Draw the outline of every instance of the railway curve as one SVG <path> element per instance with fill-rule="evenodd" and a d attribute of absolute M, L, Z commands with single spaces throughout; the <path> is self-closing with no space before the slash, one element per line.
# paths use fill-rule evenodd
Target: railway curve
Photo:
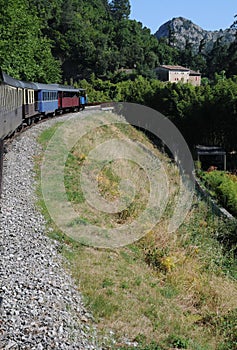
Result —
<path fill-rule="evenodd" d="M 63 266 L 65 262 L 58 252 L 59 244 L 48 238 L 45 234 L 45 223 L 44 219 L 35 206 L 34 158 L 39 152 L 37 141 L 37 137 L 44 129 L 49 127 L 58 121 L 65 121 L 69 115 L 65 115 L 34 126 L 23 133 L 14 138 L 8 143 L 4 161 L 4 181 L 2 190 L 0 224 L 0 241 L 1 251 L 0 260 L 1 272 L 0 299 L 1 303 L 0 344 L 0 349 L 58 349 L 100 349 L 96 337 L 95 330 L 91 324 L 92 317 L 84 307 L 81 296 L 73 282 Z M 93 113 L 89 110 L 82 113 Z"/>

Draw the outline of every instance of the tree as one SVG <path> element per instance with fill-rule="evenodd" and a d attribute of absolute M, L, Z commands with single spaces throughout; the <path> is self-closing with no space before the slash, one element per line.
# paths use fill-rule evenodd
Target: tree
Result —
<path fill-rule="evenodd" d="M 218 38 L 216 42 L 214 43 L 213 48 L 207 55 L 206 59 L 207 61 L 207 74 L 210 78 L 214 79 L 215 73 L 219 73 L 224 70 L 226 69 L 227 62 L 228 48 L 225 44 L 222 43 L 222 38 Z"/>
<path fill-rule="evenodd" d="M 235 36 L 235 40 L 234 41 L 230 46 L 228 50 L 227 59 L 228 64 L 227 71 L 227 75 L 230 76 L 237 75 L 237 20 L 235 20 L 231 27 L 231 28 L 236 30 Z M 237 18 L 237 15 L 235 15 L 235 18 Z"/>
<path fill-rule="evenodd" d="M 16 78 L 26 80 L 30 80 L 46 82 L 57 82 L 60 78 L 60 72 L 59 63 L 53 58 L 51 50 L 51 42 L 41 34 L 41 22 L 36 15 L 31 14 L 30 11 L 27 0 L 0 0 L 0 35 L 1 39 L 0 44 L 0 64 L 3 70 Z"/>
<path fill-rule="evenodd" d="M 235 20 L 231 26 L 231 28 L 232 28 L 236 29 L 237 27 L 237 20 Z M 237 18 L 237 15 L 235 15 L 234 18 Z"/>
<path fill-rule="evenodd" d="M 115 20 L 128 19 L 130 14 L 130 10 L 131 8 L 129 0 L 112 0 L 109 5 L 112 16 Z"/>

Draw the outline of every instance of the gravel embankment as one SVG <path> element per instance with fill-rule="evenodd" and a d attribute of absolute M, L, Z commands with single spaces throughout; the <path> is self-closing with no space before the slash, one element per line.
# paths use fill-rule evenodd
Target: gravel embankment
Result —
<path fill-rule="evenodd" d="M 45 236 L 45 220 L 35 207 L 35 196 L 34 163 L 33 156 L 39 152 L 36 138 L 41 131 L 58 121 L 62 121 L 69 116 L 64 116 L 58 119 L 51 120 L 33 127 L 15 139 L 9 147 L 5 158 L 3 192 L 1 201 L 0 228 L 0 302 L 2 301 L 0 312 L 0 349 L 28 349 L 32 350 L 61 349 L 99 349 L 96 339 L 95 330 L 89 326 L 90 315 L 85 309 L 82 303 L 81 297 L 71 279 L 63 267 L 63 259 L 57 252 L 58 244 Z M 82 113 L 90 113 L 86 111 Z"/>

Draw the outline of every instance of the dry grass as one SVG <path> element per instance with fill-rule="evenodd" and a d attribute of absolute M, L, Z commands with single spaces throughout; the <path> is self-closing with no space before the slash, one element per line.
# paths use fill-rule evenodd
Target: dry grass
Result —
<path fill-rule="evenodd" d="M 165 214 L 159 224 L 142 239 L 138 242 L 128 246 L 114 250 L 110 249 L 97 249 L 76 244 L 64 236 L 63 240 L 63 253 L 68 259 L 71 273 L 77 282 L 88 306 L 92 311 L 102 335 L 113 329 L 119 342 L 125 337 L 131 340 L 139 339 L 148 344 L 152 341 L 156 341 L 166 349 L 171 349 L 168 339 L 173 336 L 180 337 L 189 341 L 189 349 L 216 349 L 223 340 L 223 335 L 213 320 L 237 308 L 237 282 L 222 271 L 222 265 L 225 259 L 220 245 L 213 237 L 213 233 L 219 226 L 218 220 L 211 215 L 205 203 L 195 202 L 183 226 L 175 233 L 167 233 L 167 222 L 173 211 L 174 198 L 177 194 L 179 181 L 177 169 L 169 159 L 155 148 L 144 135 L 133 128 L 121 126 L 103 127 L 96 131 L 96 135 L 86 138 L 74 148 L 68 162 L 66 172 L 68 194 L 76 210 L 89 222 L 99 225 L 115 226 L 125 222 L 129 222 L 138 215 L 145 205 L 149 194 L 149 186 L 143 170 L 124 160 L 119 161 L 112 165 L 104 167 L 98 178 L 98 185 L 101 195 L 112 202 L 120 196 L 119 180 L 132 175 L 138 194 L 135 198 L 132 209 L 119 215 L 98 214 L 85 201 L 78 185 L 78 168 L 85 162 L 87 152 L 108 137 L 129 138 L 138 140 L 144 144 L 161 159 L 169 177 L 169 200 Z M 54 235 L 60 236 L 55 227 Z M 145 180 L 145 185 L 141 182 L 141 178 Z"/>

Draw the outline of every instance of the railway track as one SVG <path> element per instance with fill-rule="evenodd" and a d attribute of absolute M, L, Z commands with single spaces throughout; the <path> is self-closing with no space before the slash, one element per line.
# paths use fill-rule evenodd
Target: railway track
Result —
<path fill-rule="evenodd" d="M 24 132 L 28 130 L 36 125 L 47 122 L 50 118 L 51 119 L 59 118 L 66 115 L 68 113 L 63 113 L 65 114 L 59 114 L 55 116 L 48 117 L 44 117 L 39 119 L 35 119 L 29 126 L 25 123 L 21 129 L 16 131 L 11 135 L 5 139 L 4 140 L 0 139 L 0 198 L 1 196 L 2 191 L 3 171 L 3 166 L 4 154 L 6 151 L 7 146 L 11 143 L 14 138 L 20 135 Z M 87 107 L 86 106 L 86 110 L 92 110 L 104 108 L 102 106 L 105 108 L 109 108 L 109 104 L 107 103 L 102 103 L 97 102 L 93 103 L 89 103 Z M 80 112 L 83 113 L 83 111 Z"/>
<path fill-rule="evenodd" d="M 66 121 L 69 116 L 65 114 L 59 118 L 51 118 L 26 128 L 21 132 L 6 141 L 7 155 L 4 160 L 4 184 L 2 194 L 0 220 L 1 272 L 0 303 L 2 300 L 0 330 L 0 349 L 24 349 L 29 350 L 36 349 L 85 349 L 89 350 L 100 349 L 95 336 L 85 330 L 92 317 L 85 308 L 77 288 L 67 271 L 63 269 L 64 260 L 58 253 L 61 244 L 50 239 L 45 234 L 46 223 L 36 206 L 34 161 L 36 156 L 41 152 L 36 138 L 47 128 L 60 121 Z M 79 112 L 75 117 L 80 118 Z M 90 113 L 89 109 L 85 114 Z"/>

